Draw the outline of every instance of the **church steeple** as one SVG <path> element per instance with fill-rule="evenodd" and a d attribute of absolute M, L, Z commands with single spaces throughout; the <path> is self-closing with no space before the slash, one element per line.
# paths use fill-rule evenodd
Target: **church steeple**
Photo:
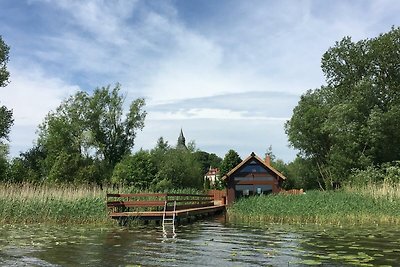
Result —
<path fill-rule="evenodd" d="M 179 149 L 187 149 L 185 141 L 185 139 L 182 128 L 181 127 L 181 131 L 179 137 L 178 136 L 177 147 Z"/>

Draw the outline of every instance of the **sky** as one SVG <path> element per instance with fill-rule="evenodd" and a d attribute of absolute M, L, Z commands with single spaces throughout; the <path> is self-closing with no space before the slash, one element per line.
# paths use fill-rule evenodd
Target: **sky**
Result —
<path fill-rule="evenodd" d="M 302 94 L 325 84 L 325 79 L 320 67 L 322 54 L 344 37 L 351 36 L 353 41 L 374 37 L 400 25 L 400 2 L 396 0 L 338 0 L 334 1 L 290 0 L 158 0 L 146 1 L 124 0 L 0 0 L 0 35 L 11 48 L 8 66 L 12 81 L 6 88 L 0 88 L 0 103 L 14 110 L 14 123 L 10 136 L 10 156 L 16 156 L 35 145 L 38 126 L 49 112 L 56 109 L 64 99 L 80 90 L 91 92 L 96 88 L 119 82 L 128 103 L 139 97 L 145 97 L 147 115 L 144 131 L 138 132 L 134 150 L 153 148 L 160 136 L 175 146 L 182 127 L 187 141 L 194 140 L 197 148 L 223 157 L 229 149 L 235 149 L 243 159 L 253 152 L 263 157 L 270 145 L 275 156 L 288 162 L 295 158 L 297 151 L 290 147 L 284 128 Z"/>

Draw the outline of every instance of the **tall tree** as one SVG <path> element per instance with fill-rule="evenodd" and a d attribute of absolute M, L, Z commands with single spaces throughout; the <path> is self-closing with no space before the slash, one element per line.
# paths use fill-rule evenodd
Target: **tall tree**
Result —
<path fill-rule="evenodd" d="M 220 168 L 221 177 L 222 177 L 227 174 L 230 170 L 237 166 L 242 160 L 236 151 L 232 149 L 230 149 L 225 156 L 221 163 Z"/>
<path fill-rule="evenodd" d="M 7 69 L 7 64 L 9 60 L 9 47 L 3 40 L 1 34 L 0 37 L 0 87 L 4 87 L 8 84 L 9 80 L 9 75 L 10 75 Z"/>
<path fill-rule="evenodd" d="M 4 139 L 8 140 L 8 136 L 10 132 L 11 127 L 14 121 L 12 117 L 12 110 L 7 109 L 5 106 L 0 106 L 0 179 L 5 179 L 6 173 L 8 166 L 7 156 L 8 152 L 8 146 L 4 143 Z M 0 35 L 0 87 L 5 87 L 9 82 L 9 73 L 7 69 L 7 64 L 9 60 L 9 47 L 5 43 Z"/>
<path fill-rule="evenodd" d="M 66 177 L 81 173 L 83 168 L 93 174 L 92 164 L 101 161 L 107 165 L 103 168 L 105 176 L 110 175 L 115 165 L 126 155 L 130 152 L 133 147 L 137 129 L 143 129 L 146 112 L 141 109 L 145 104 L 144 99 L 140 98 L 133 101 L 130 105 L 127 114 L 123 118 L 124 97 L 119 94 L 120 86 L 118 83 L 112 90 L 109 86 L 96 89 L 92 96 L 85 92 L 79 92 L 69 98 L 60 105 L 55 112 L 49 113 L 44 122 L 40 127 L 38 144 L 44 148 L 47 154 L 45 176 L 56 177 L 52 180 L 58 180 L 57 175 Z"/>
<path fill-rule="evenodd" d="M 9 73 L 7 69 L 7 64 L 9 60 L 9 48 L 5 43 L 3 40 L 1 34 L 0 37 L 0 87 L 4 87 L 8 84 L 9 80 Z M 0 141 L 1 143 L 1 139 L 8 139 L 8 135 L 10 131 L 10 129 L 13 123 L 12 112 L 13 111 L 8 109 L 4 106 L 0 106 Z"/>
<path fill-rule="evenodd" d="M 202 169 L 203 174 L 208 173 L 206 172 L 210 169 L 208 168 L 219 168 L 221 164 L 222 160 L 222 159 L 215 154 L 214 153 L 210 153 L 203 151 L 199 150 L 194 152 L 194 155 L 196 159 L 200 164 Z"/>
<path fill-rule="evenodd" d="M 143 109 L 145 102 L 144 98 L 139 98 L 133 101 L 129 107 L 129 111 L 123 120 L 123 106 L 125 98 L 120 94 L 121 84 L 117 84 L 112 90 L 110 86 L 98 88 L 94 91 L 93 97 L 89 98 L 88 123 L 92 136 L 92 144 L 98 148 L 98 152 L 112 167 L 126 155 L 128 154 L 134 145 L 134 141 L 137 130 L 142 130 L 144 126 L 144 121 L 146 113 Z"/>
<path fill-rule="evenodd" d="M 13 118 L 13 114 L 12 110 L 6 109 L 8 108 L 4 106 L 0 106 L 0 144 L 4 139 L 8 140 L 9 134 L 14 121 Z"/>
<path fill-rule="evenodd" d="M 323 182 L 324 186 L 328 187 L 345 179 L 353 168 L 364 168 L 372 164 L 379 164 L 400 159 L 400 55 L 400 28 L 392 28 L 392 30 L 375 38 L 353 42 L 349 36 L 338 42 L 323 55 L 322 62 L 322 69 L 326 77 L 327 85 L 315 90 L 310 90 L 302 96 L 298 104 L 294 109 L 292 118 L 286 123 L 286 129 L 291 145 L 300 150 L 300 155 L 306 160 L 312 163 Z"/>
<path fill-rule="evenodd" d="M 141 150 L 132 155 L 126 156 L 123 160 L 118 163 L 114 169 L 112 179 L 112 183 L 117 184 L 123 184 L 133 186 L 138 189 L 149 189 L 153 182 L 154 182 L 157 171 L 156 165 L 154 163 L 151 154 L 147 151 Z"/>

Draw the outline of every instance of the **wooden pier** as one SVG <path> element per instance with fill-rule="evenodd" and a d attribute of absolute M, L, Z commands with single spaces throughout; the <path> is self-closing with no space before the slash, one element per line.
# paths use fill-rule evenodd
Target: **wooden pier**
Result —
<path fill-rule="evenodd" d="M 225 204 L 223 200 L 215 199 L 215 195 L 185 194 L 162 194 L 156 193 L 152 194 L 142 193 L 137 194 L 107 194 L 107 207 L 109 211 L 109 217 L 123 221 L 130 219 L 137 219 L 162 221 L 171 220 L 179 222 L 183 219 L 189 219 L 196 217 L 201 217 L 210 216 L 225 210 Z"/>

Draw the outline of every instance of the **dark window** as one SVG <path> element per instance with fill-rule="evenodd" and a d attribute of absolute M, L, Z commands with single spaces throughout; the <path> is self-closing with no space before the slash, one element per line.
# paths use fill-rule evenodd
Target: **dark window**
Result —
<path fill-rule="evenodd" d="M 240 171 L 240 173 L 255 173 L 266 172 L 265 168 L 264 168 L 261 166 L 257 164 L 251 164 L 244 166 Z"/>

